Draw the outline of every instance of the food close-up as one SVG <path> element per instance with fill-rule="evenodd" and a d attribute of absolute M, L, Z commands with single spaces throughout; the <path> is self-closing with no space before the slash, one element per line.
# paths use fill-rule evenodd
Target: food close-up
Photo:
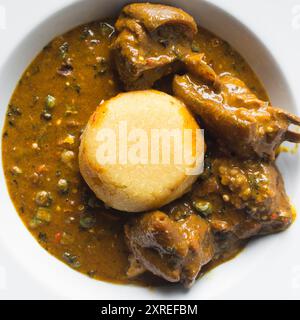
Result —
<path fill-rule="evenodd" d="M 284 142 L 295 144 L 300 143 L 300 117 L 287 111 L 284 105 L 273 105 L 262 82 L 245 59 L 226 41 L 197 24 L 193 16 L 179 8 L 162 4 L 132 3 L 123 7 L 116 16 L 80 25 L 50 41 L 34 59 L 20 78 L 7 108 L 2 140 L 2 152 L 4 172 L 11 199 L 22 221 L 32 235 L 47 252 L 78 272 L 93 279 L 118 284 L 160 288 L 177 284 L 189 289 L 207 273 L 237 256 L 252 239 L 284 231 L 290 227 L 296 218 L 296 212 L 285 190 L 284 181 L 275 161 L 282 151 Z M 198 131 L 201 137 L 198 149 L 193 143 L 186 146 L 186 151 L 195 157 L 190 163 L 160 163 L 99 163 L 98 153 L 101 140 L 98 133 L 103 129 L 117 133 L 121 124 L 126 124 L 126 130 L 139 129 L 149 136 L 153 129 Z M 120 145 L 121 135 L 115 134 L 116 146 Z M 111 143 L 108 152 L 117 151 Z M 166 145 L 154 150 L 164 152 Z"/>

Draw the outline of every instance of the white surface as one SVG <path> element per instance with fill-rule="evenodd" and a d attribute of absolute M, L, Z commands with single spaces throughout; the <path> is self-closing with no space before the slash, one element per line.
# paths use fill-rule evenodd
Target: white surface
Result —
<path fill-rule="evenodd" d="M 300 224 L 299 219 L 287 232 L 262 239 L 251 244 L 236 259 L 219 267 L 208 274 L 189 291 L 159 291 L 127 286 L 117 286 L 91 280 L 68 268 L 41 249 L 22 224 L 8 199 L 1 169 L 0 178 L 1 189 L 0 201 L 0 299 L 23 298 L 39 299 L 66 298 L 92 298 L 96 299 L 115 298 L 123 298 L 208 299 L 212 298 L 221 299 L 291 299 L 300 298 Z M 300 72 L 299 54 L 300 50 L 300 0 L 215 0 L 211 2 L 223 8 L 254 32 L 276 59 L 273 60 L 255 38 L 242 28 L 233 28 L 235 22 L 226 16 L 215 18 L 216 11 L 200 11 L 201 0 L 188 1 L 169 1 L 190 9 L 190 11 L 202 24 L 231 42 L 247 58 L 263 80 L 271 96 L 272 101 L 300 115 L 300 99 L 296 96 L 300 91 L 298 76 Z M 63 32 L 80 23 L 115 12 L 116 5 L 126 1 L 87 0 L 83 1 L 63 0 L 40 1 L 36 0 L 0 0 L 0 98 L 1 128 L 8 99 L 19 76 L 25 67 L 39 50 L 55 35 Z M 288 193 L 300 212 L 299 185 L 299 157 L 284 156 L 280 160 L 280 166 L 284 173 Z M 79 4 L 47 20 L 53 13 L 74 2 Z M 35 28 L 38 24 L 46 20 L 40 28 Z M 206 10 L 211 10 L 206 6 L 201 6 Z M 284 76 L 279 72 L 284 69 Z"/>

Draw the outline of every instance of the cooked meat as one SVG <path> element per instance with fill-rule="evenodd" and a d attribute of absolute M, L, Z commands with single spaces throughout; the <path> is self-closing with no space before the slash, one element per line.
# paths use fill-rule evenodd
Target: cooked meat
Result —
<path fill-rule="evenodd" d="M 207 201 L 212 205 L 211 213 L 207 218 L 210 223 L 213 230 L 220 232 L 233 232 L 238 238 L 243 239 L 262 234 L 278 232 L 286 229 L 292 222 L 293 216 L 291 207 L 285 191 L 283 181 L 279 172 L 274 164 L 250 160 L 242 161 L 233 158 L 219 157 L 211 159 L 210 168 L 210 175 L 206 180 L 198 182 L 194 187 L 192 198 L 195 203 Z"/>
<path fill-rule="evenodd" d="M 274 160 L 276 150 L 283 141 L 300 142 L 300 134 L 290 131 L 289 128 L 290 124 L 300 125 L 300 118 L 290 114 L 280 109 L 269 106 L 267 102 L 258 99 L 242 81 L 228 74 L 224 74 L 217 78 L 214 86 L 208 84 L 199 77 L 195 77 L 191 75 L 175 76 L 173 84 L 173 88 L 175 95 L 183 100 L 195 113 L 199 115 L 209 133 L 215 137 L 220 144 L 232 151 L 233 154 L 244 159 L 259 157 L 268 160 Z"/>
<path fill-rule="evenodd" d="M 156 32 L 158 28 L 163 26 L 170 25 L 180 26 L 185 33 L 188 38 L 192 39 L 194 35 L 197 31 L 197 26 L 193 18 L 188 14 L 181 9 L 165 5 L 158 4 L 144 3 L 133 3 L 135 4 L 130 4 L 124 7 L 121 13 L 121 17 L 126 17 L 138 21 L 146 28 L 148 32 Z"/>
<path fill-rule="evenodd" d="M 206 158 L 206 169 L 185 200 L 178 200 L 165 207 L 163 212 L 157 211 L 138 216 L 125 226 L 125 231 L 131 253 L 128 276 L 135 277 L 147 270 L 171 282 L 181 282 L 190 287 L 202 267 L 211 261 L 219 260 L 238 251 L 248 238 L 283 231 L 292 223 L 293 217 L 292 210 L 284 189 L 282 178 L 275 165 L 267 162 L 250 160 L 244 161 L 219 154 Z"/>
<path fill-rule="evenodd" d="M 118 35 L 113 44 L 113 52 L 118 73 L 127 90 L 149 88 L 158 80 L 171 73 L 183 70 L 189 73 L 182 76 L 176 75 L 173 81 L 173 93 L 185 102 L 200 118 L 208 132 L 213 136 L 222 150 L 210 157 L 209 174 L 207 169 L 188 195 L 186 201 L 178 200 L 158 211 L 149 212 L 134 218 L 125 227 L 127 242 L 131 254 L 129 259 L 130 265 L 127 274 L 130 279 L 148 271 L 171 282 L 181 282 L 187 287 L 191 286 L 203 266 L 211 262 L 233 254 L 251 237 L 282 231 L 290 225 L 293 217 L 291 207 L 287 198 L 281 176 L 276 167 L 270 160 L 275 160 L 275 153 L 282 141 L 300 142 L 300 135 L 289 130 L 290 124 L 300 125 L 300 119 L 279 109 L 269 106 L 268 102 L 262 101 L 239 79 L 225 73 L 218 76 L 207 62 L 203 53 L 192 52 L 191 43 L 198 30 L 194 21 L 189 15 L 178 9 L 160 5 L 146 4 L 132 4 L 125 7 L 116 23 Z M 216 144 L 208 150 L 218 149 Z"/>
<path fill-rule="evenodd" d="M 138 216 L 125 226 L 125 231 L 129 247 L 138 262 L 146 269 L 170 282 L 181 282 L 187 287 L 192 285 L 202 266 L 206 264 L 212 259 L 214 252 L 214 245 L 210 230 L 209 224 L 199 216 L 194 214 L 180 220 L 176 220 L 161 211 L 155 211 Z M 132 266 L 129 271 L 133 268 Z"/>
<path fill-rule="evenodd" d="M 282 141 L 300 142 L 300 133 L 293 132 L 291 124 L 300 125 L 300 119 L 268 104 L 268 95 L 249 65 L 227 42 L 197 25 L 191 16 L 179 9 L 163 5 L 138 3 L 125 6 L 113 27 L 110 20 L 88 23 L 52 40 L 27 68 L 19 82 L 8 106 L 2 138 L 3 162 L 8 189 L 15 207 L 24 223 L 39 243 L 55 256 L 73 268 L 96 279 L 120 283 L 156 286 L 158 281 L 149 272 L 168 281 L 191 286 L 195 279 L 213 267 L 235 256 L 251 238 L 284 230 L 293 222 L 293 212 L 285 191 L 282 178 L 275 165 L 275 152 Z M 200 126 L 205 129 L 205 142 L 199 134 Z M 151 88 L 156 90 L 121 92 L 127 90 Z M 205 170 L 200 174 L 203 162 Z"/>
<path fill-rule="evenodd" d="M 127 271 L 127 274 L 128 278 L 134 278 L 139 276 L 147 271 L 135 257 L 133 254 L 130 254 L 128 259 L 129 261 L 129 267 Z"/>
<path fill-rule="evenodd" d="M 259 163 L 252 161 L 242 161 L 221 156 L 217 156 L 209 160 L 202 178 L 194 185 L 190 201 L 200 214 L 206 219 L 210 226 L 212 231 L 215 245 L 215 253 L 212 260 L 228 259 L 241 249 L 239 248 L 244 245 L 246 240 L 253 237 L 282 231 L 289 227 L 293 219 L 293 215 L 291 207 L 284 189 L 282 178 L 275 165 L 263 162 Z"/>
<path fill-rule="evenodd" d="M 218 78 L 215 72 L 205 61 L 205 55 L 202 53 L 190 53 L 186 55 L 185 55 L 182 60 L 184 64 L 185 69 L 190 73 L 200 78 L 207 83 L 212 85 L 217 84 Z"/>
<path fill-rule="evenodd" d="M 192 40 L 197 31 L 197 25 L 192 17 L 180 9 L 163 5 L 144 3 L 135 3 L 124 7 L 115 25 L 118 34 L 112 46 L 117 69 L 121 80 L 127 90 L 138 89 L 146 89 L 151 87 L 155 81 L 168 74 L 176 70 L 180 67 L 180 59 L 186 55 L 190 50 Z"/>

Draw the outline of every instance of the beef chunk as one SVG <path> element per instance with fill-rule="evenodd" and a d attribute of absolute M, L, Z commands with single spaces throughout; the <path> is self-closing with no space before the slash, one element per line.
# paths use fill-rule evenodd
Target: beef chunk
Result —
<path fill-rule="evenodd" d="M 212 204 L 211 213 L 207 218 L 213 231 L 221 233 L 233 233 L 240 239 L 246 239 L 254 236 L 277 232 L 284 230 L 292 223 L 293 217 L 292 210 L 284 188 L 283 180 L 278 170 L 274 164 L 270 163 L 253 161 L 253 160 L 242 161 L 234 158 L 217 157 L 210 160 L 210 176 L 203 181 L 200 180 L 193 188 L 192 198 L 194 202 L 207 201 Z"/>
<path fill-rule="evenodd" d="M 190 50 L 192 40 L 197 31 L 197 25 L 192 17 L 180 9 L 163 5 L 144 3 L 134 3 L 124 7 L 115 25 L 118 35 L 113 43 L 112 47 L 117 69 L 121 80 L 127 90 L 138 89 L 146 89 L 151 87 L 155 81 L 181 67 L 179 62 Z"/>
<path fill-rule="evenodd" d="M 208 263 L 212 258 L 214 254 L 214 245 L 210 230 L 209 224 L 199 216 L 194 214 L 188 216 L 183 219 L 175 220 L 170 216 L 160 211 L 155 211 L 138 216 L 125 226 L 125 232 L 129 248 L 140 265 L 152 273 L 165 279 L 171 282 L 181 282 L 187 287 L 191 286 L 195 280 L 202 266 Z M 133 269 L 132 263 L 129 271 L 131 274 Z M 135 266 L 137 261 L 134 261 Z"/>
<path fill-rule="evenodd" d="M 245 161 L 227 156 L 217 151 L 219 153 L 206 158 L 205 170 L 190 192 L 184 198 L 177 200 L 163 208 L 164 212 L 156 211 L 137 216 L 124 228 L 129 248 L 132 254 L 130 258 L 130 267 L 128 271 L 128 277 L 137 276 L 147 270 L 171 282 L 181 282 L 187 287 L 191 286 L 203 266 L 216 261 L 221 261 L 236 254 L 249 238 L 282 231 L 289 227 L 293 219 L 292 210 L 285 192 L 281 175 L 274 164 L 262 161 L 249 160 Z"/>
<path fill-rule="evenodd" d="M 222 145 L 232 151 L 233 154 L 244 159 L 255 158 L 259 157 L 268 160 L 274 160 L 276 151 L 279 146 L 283 141 L 300 142 L 300 134 L 290 131 L 289 128 L 290 124 L 300 125 L 300 118 L 290 114 L 280 109 L 268 105 L 268 103 L 257 98 L 242 81 L 225 73 L 219 77 L 214 81 L 214 85 L 209 85 L 199 77 L 195 77 L 191 75 L 175 76 L 173 84 L 173 88 L 175 95 L 184 101 L 201 119 L 205 127 L 218 141 Z"/>
<path fill-rule="evenodd" d="M 146 3 L 135 3 L 127 5 L 123 9 L 121 15 L 122 18 L 126 17 L 130 19 L 134 19 L 144 26 L 148 32 L 156 32 L 158 28 L 163 27 L 167 25 L 171 25 L 180 26 L 188 38 L 192 39 L 197 31 L 197 26 L 193 18 L 188 14 L 181 9 L 165 5 Z"/>

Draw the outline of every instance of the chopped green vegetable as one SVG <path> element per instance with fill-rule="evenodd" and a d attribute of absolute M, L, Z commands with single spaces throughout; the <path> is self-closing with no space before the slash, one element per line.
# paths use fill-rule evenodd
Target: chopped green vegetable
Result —
<path fill-rule="evenodd" d="M 74 115 L 78 114 L 78 111 L 76 106 L 72 105 L 66 105 L 65 117 L 66 116 Z"/>
<path fill-rule="evenodd" d="M 39 207 L 36 214 L 31 220 L 29 224 L 29 226 L 33 229 L 35 229 L 40 226 L 47 224 L 51 221 L 51 211 L 48 209 L 43 207 Z"/>
<path fill-rule="evenodd" d="M 193 41 L 191 47 L 192 51 L 195 52 L 199 53 L 200 52 L 200 48 L 199 44 L 195 41 Z"/>
<path fill-rule="evenodd" d="M 191 215 L 193 212 L 193 211 L 189 203 L 185 202 L 184 203 L 177 205 L 172 208 L 170 213 L 175 220 L 178 221 L 182 219 L 184 219 Z"/>
<path fill-rule="evenodd" d="M 197 211 L 205 216 L 207 216 L 211 214 L 212 212 L 212 206 L 210 202 L 203 200 L 196 200 L 192 202 L 194 207 Z"/>
<path fill-rule="evenodd" d="M 249 175 L 248 177 L 248 181 L 250 186 L 252 190 L 259 190 L 260 188 L 260 182 L 261 184 L 260 178 L 255 176 L 256 175 Z"/>
<path fill-rule="evenodd" d="M 80 226 L 85 229 L 89 229 L 93 227 L 96 223 L 96 216 L 94 214 L 90 213 L 85 213 L 81 215 L 80 220 Z"/>
<path fill-rule="evenodd" d="M 98 208 L 102 206 L 102 202 L 97 198 L 93 195 L 89 197 L 87 203 L 87 205 L 91 208 Z"/>
<path fill-rule="evenodd" d="M 69 166 L 69 167 L 73 164 L 71 163 L 75 157 L 75 153 L 73 151 L 69 150 L 65 150 L 67 149 L 63 150 L 62 155 L 61 153 L 61 158 L 62 162 Z"/>
<path fill-rule="evenodd" d="M 35 216 L 34 216 L 29 223 L 30 228 L 35 229 L 40 226 L 43 225 L 43 222 L 40 220 Z"/>
<path fill-rule="evenodd" d="M 43 190 L 44 191 L 39 191 L 36 195 L 35 200 L 36 204 L 42 207 L 49 207 L 52 203 L 52 198 L 51 193 Z"/>
<path fill-rule="evenodd" d="M 69 185 L 67 180 L 65 179 L 60 179 L 58 182 L 57 186 L 59 191 L 64 194 L 68 192 L 69 190 Z"/>
<path fill-rule="evenodd" d="M 69 50 L 69 44 L 66 42 L 62 44 L 59 48 L 60 56 L 64 59 L 66 58 Z"/>
<path fill-rule="evenodd" d="M 45 106 L 49 111 L 49 109 L 53 109 L 56 103 L 56 98 L 50 95 L 47 95 L 45 99 Z"/>
<path fill-rule="evenodd" d="M 100 31 L 102 35 L 110 38 L 114 33 L 115 32 L 115 28 L 111 25 L 108 23 L 104 22 L 100 22 Z"/>
<path fill-rule="evenodd" d="M 43 222 L 44 223 L 48 223 L 50 222 L 52 217 L 51 216 L 51 211 L 47 208 L 43 207 L 39 207 L 36 214 L 36 218 Z"/>
<path fill-rule="evenodd" d="M 69 252 L 64 252 L 62 257 L 66 262 L 67 263 L 72 267 L 75 268 L 79 268 L 81 265 L 79 261 L 78 262 L 78 258 L 77 256 L 72 254 Z"/>

